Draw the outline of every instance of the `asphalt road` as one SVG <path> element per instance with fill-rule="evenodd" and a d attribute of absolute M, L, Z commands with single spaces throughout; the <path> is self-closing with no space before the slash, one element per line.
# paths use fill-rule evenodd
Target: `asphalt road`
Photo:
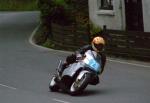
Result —
<path fill-rule="evenodd" d="M 49 92 L 48 85 L 50 76 L 55 72 L 55 68 L 57 65 L 59 59 L 64 59 L 68 54 L 64 52 L 55 51 L 53 50 L 49 50 L 38 48 L 34 46 L 29 43 L 29 38 L 32 32 L 36 27 L 39 23 L 39 12 L 1 12 L 0 15 L 0 103 L 150 103 L 150 63 L 145 63 L 141 62 L 133 61 L 110 59 L 107 62 L 105 70 L 103 74 L 100 78 L 101 78 L 101 83 L 96 86 L 88 86 L 88 87 L 83 94 L 79 96 L 73 97 L 67 94 L 61 93 L 57 93 Z"/>

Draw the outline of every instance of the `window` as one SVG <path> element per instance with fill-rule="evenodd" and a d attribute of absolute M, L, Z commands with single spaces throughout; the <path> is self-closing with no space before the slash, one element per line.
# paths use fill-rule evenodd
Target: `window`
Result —
<path fill-rule="evenodd" d="M 96 12 L 98 15 L 109 15 L 114 16 L 115 14 L 113 4 L 113 0 L 97 0 L 97 7 L 98 5 L 97 9 L 98 8 Z"/>
<path fill-rule="evenodd" d="M 113 0 L 98 0 L 98 9 L 103 10 L 113 10 Z"/>

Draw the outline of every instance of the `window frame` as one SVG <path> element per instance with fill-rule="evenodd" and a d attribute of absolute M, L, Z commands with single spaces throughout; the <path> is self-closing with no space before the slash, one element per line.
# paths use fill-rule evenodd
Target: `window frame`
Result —
<path fill-rule="evenodd" d="M 102 0 L 97 0 L 97 9 L 96 13 L 98 14 L 105 15 L 114 15 L 114 0 L 111 0 L 111 7 L 110 8 L 108 7 L 109 8 L 105 7 L 100 7 L 103 5 L 100 3 L 104 2 L 103 3 L 106 1 Z"/>

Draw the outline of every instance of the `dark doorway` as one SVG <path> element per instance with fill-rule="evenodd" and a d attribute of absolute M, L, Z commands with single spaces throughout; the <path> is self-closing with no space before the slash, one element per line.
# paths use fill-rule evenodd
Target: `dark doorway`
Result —
<path fill-rule="evenodd" d="M 144 31 L 143 23 L 143 19 L 142 4 L 142 0 L 125 0 L 125 8 L 126 22 L 126 30 L 131 31 Z"/>

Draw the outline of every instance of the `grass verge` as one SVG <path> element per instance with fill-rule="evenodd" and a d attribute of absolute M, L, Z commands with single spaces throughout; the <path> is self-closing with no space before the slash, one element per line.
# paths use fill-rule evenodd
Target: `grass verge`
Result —
<path fill-rule="evenodd" d="M 37 4 L 37 0 L 0 0 L 0 11 L 29 11 L 38 10 Z"/>

